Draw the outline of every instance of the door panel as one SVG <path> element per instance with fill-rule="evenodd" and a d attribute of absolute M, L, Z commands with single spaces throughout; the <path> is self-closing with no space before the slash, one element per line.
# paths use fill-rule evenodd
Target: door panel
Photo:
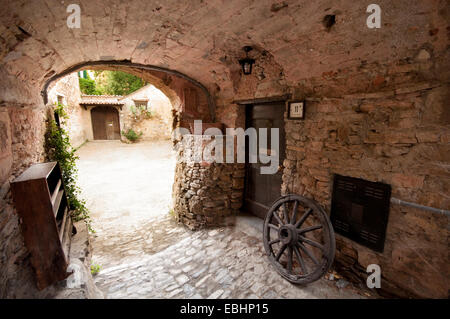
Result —
<path fill-rule="evenodd" d="M 106 135 L 106 131 L 104 127 L 105 119 L 105 113 L 101 111 L 101 109 L 97 107 L 91 110 L 91 114 L 92 124 L 93 130 L 94 140 L 103 140 L 107 139 Z"/>
<path fill-rule="evenodd" d="M 268 210 L 274 201 L 281 195 L 282 173 L 281 168 L 276 174 L 261 174 L 260 170 L 261 166 L 266 166 L 269 164 L 253 163 L 246 163 L 246 185 L 244 201 L 244 209 L 259 217 L 264 218 Z M 259 128 L 267 128 L 268 132 L 267 149 L 271 149 L 271 142 L 270 128 L 279 128 L 279 165 L 281 166 L 283 162 L 285 154 L 284 119 L 285 104 L 281 101 L 276 103 L 258 104 L 248 106 L 246 110 L 246 128 L 253 127 L 257 130 L 258 142 L 258 154 L 259 152 Z M 246 144 L 248 155 L 248 140 Z"/>
<path fill-rule="evenodd" d="M 117 110 L 114 109 L 114 112 L 108 112 L 106 118 L 106 131 L 107 139 L 110 140 L 116 139 L 120 139 L 119 123 L 119 119 Z"/>
<path fill-rule="evenodd" d="M 102 107 L 97 107 L 91 110 L 91 115 L 93 130 L 94 140 L 113 140 L 120 139 L 120 127 L 118 111 L 112 107 Z"/>

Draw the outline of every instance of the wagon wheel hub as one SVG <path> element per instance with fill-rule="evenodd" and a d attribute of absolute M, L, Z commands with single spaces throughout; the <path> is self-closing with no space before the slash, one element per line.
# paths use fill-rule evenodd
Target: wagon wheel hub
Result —
<path fill-rule="evenodd" d="M 294 225 L 284 225 L 280 227 L 279 232 L 279 238 L 283 244 L 291 245 L 295 245 L 298 240 L 298 233 Z"/>

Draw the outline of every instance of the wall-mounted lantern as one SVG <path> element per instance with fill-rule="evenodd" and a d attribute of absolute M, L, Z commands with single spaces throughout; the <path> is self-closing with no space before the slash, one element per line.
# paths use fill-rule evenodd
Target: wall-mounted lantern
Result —
<path fill-rule="evenodd" d="M 252 49 L 252 47 L 248 46 L 246 46 L 243 48 L 246 53 L 246 57 L 242 59 L 239 60 L 239 62 L 242 67 L 242 68 L 244 75 L 250 75 L 252 71 L 252 66 L 255 62 L 255 60 L 248 57 L 248 51 L 249 53 Z"/>

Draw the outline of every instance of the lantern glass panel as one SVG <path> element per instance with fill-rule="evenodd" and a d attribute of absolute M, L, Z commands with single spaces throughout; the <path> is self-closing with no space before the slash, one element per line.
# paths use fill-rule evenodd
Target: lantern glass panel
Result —
<path fill-rule="evenodd" d="M 243 70 L 244 74 L 251 74 L 252 65 L 250 63 L 246 62 L 245 62 L 243 66 Z"/>

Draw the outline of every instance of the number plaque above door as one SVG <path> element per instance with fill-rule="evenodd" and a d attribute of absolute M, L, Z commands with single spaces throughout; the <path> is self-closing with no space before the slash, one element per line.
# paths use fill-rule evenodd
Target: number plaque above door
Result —
<path fill-rule="evenodd" d="M 288 109 L 288 119 L 304 119 L 304 111 L 305 102 L 301 100 L 290 100 L 292 101 L 287 101 Z"/>

